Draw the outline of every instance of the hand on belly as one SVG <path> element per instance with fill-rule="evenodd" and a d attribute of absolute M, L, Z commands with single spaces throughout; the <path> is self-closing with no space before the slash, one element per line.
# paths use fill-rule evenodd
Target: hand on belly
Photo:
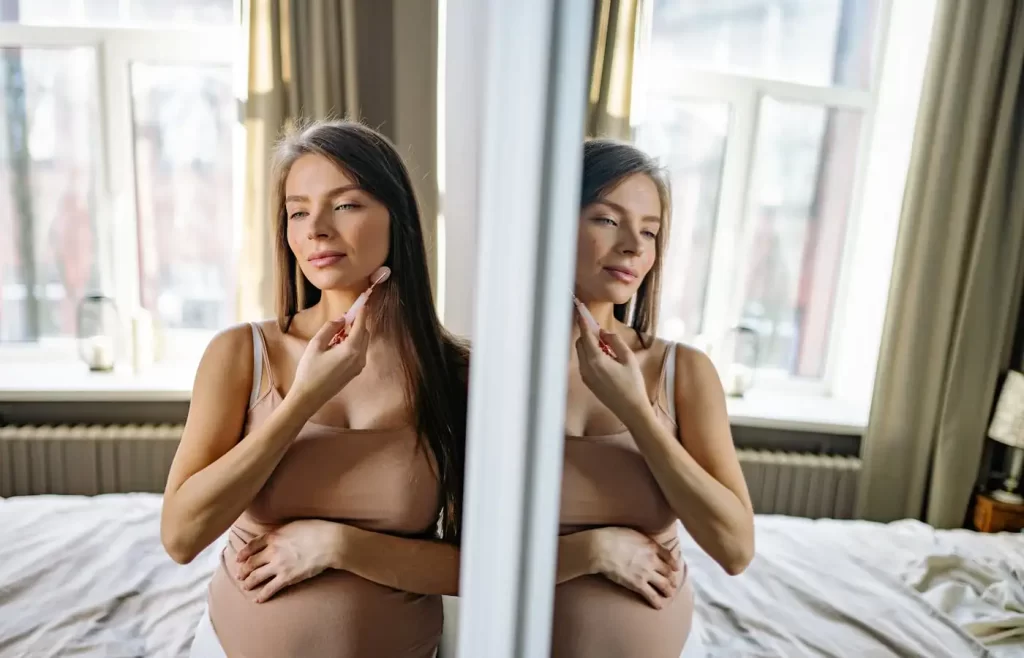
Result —
<path fill-rule="evenodd" d="M 621 527 L 609 527 L 595 530 L 594 547 L 598 572 L 610 581 L 639 595 L 653 608 L 661 609 L 671 602 L 684 577 L 678 537 L 674 537 L 664 545 L 637 530 Z"/>
<path fill-rule="evenodd" d="M 336 557 L 341 543 L 341 524 L 315 519 L 304 519 L 288 523 L 262 535 L 253 538 L 239 551 L 234 559 L 237 564 L 235 576 L 245 591 L 252 592 L 256 603 L 265 602 L 283 589 L 318 575 L 337 563 Z"/>

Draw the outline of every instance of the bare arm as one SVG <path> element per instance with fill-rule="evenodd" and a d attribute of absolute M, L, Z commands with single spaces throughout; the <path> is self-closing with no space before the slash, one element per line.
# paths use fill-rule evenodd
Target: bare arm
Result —
<path fill-rule="evenodd" d="M 558 547 L 558 564 L 556 572 L 556 584 L 561 584 L 583 576 L 600 574 L 612 582 L 639 595 L 656 609 L 662 608 L 674 595 L 682 581 L 678 540 L 668 545 L 659 544 L 649 537 L 633 529 L 621 527 L 602 527 L 560 537 Z"/>
<path fill-rule="evenodd" d="M 309 417 L 364 368 L 368 339 L 363 312 L 358 315 L 347 338 L 335 348 L 329 341 L 345 324 L 328 321 L 310 340 L 298 364 L 291 390 L 267 420 L 241 440 L 252 381 L 251 355 L 253 348 L 250 328 L 243 325 L 218 334 L 207 349 L 198 369 L 186 426 L 168 477 L 161 520 L 161 539 L 171 557 L 182 564 L 188 562 L 229 528 L 260 491 Z"/>
<path fill-rule="evenodd" d="M 223 534 L 249 505 L 270 476 L 301 428 L 315 409 L 298 397 L 287 398 L 259 428 L 241 440 L 253 373 L 251 359 L 239 359 L 240 355 L 253 353 L 251 330 L 245 325 L 227 330 L 215 337 L 208 347 L 198 368 L 186 425 L 168 476 L 161 519 L 161 539 L 171 557 L 181 563 L 188 563 L 207 546 Z"/>
<path fill-rule="evenodd" d="M 349 526 L 339 526 L 340 539 L 337 543 L 338 549 L 332 567 L 348 571 L 375 583 L 403 591 L 419 594 L 431 595 L 435 594 L 454 595 L 458 593 L 460 566 L 460 552 L 457 546 L 437 540 L 407 538 L 368 531 Z"/>
<path fill-rule="evenodd" d="M 706 354 L 681 346 L 677 351 L 675 394 L 680 441 L 660 423 L 648 404 L 623 414 L 622 419 L 629 429 L 667 500 L 697 544 L 731 574 L 742 573 L 754 556 L 754 534 L 752 505 L 732 439 L 723 390 L 714 366 Z"/>
<path fill-rule="evenodd" d="M 556 585 L 584 576 L 598 573 L 594 550 L 594 535 L 596 531 L 591 530 L 560 536 L 558 540 L 556 578 Z"/>

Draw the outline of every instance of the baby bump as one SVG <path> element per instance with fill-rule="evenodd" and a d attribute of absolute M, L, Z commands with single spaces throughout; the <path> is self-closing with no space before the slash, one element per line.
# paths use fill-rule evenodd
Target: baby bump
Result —
<path fill-rule="evenodd" d="M 242 590 L 236 578 L 232 576 L 230 560 L 223 560 L 210 585 L 210 618 L 219 640 L 230 658 L 275 658 L 283 656 L 307 656 L 311 658 L 352 658 L 366 656 L 431 658 L 439 642 L 443 622 L 441 597 L 415 595 L 379 585 L 348 572 L 331 570 L 282 590 L 269 600 L 259 604 L 253 602 L 253 593 Z"/>
<path fill-rule="evenodd" d="M 670 603 L 660 610 L 654 608 L 638 595 L 597 575 L 577 578 L 556 587 L 552 635 L 552 658 L 679 658 L 691 627 L 693 612 L 693 596 L 689 578 L 685 580 Z"/>

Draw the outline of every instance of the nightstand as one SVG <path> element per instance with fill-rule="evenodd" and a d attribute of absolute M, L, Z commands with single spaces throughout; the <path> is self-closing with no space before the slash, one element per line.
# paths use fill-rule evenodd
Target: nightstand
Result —
<path fill-rule="evenodd" d="M 978 493 L 975 498 L 973 518 L 974 527 L 979 531 L 989 533 L 1008 531 L 1012 532 L 1024 529 L 1024 505 L 1007 503 L 996 500 L 984 494 Z"/>

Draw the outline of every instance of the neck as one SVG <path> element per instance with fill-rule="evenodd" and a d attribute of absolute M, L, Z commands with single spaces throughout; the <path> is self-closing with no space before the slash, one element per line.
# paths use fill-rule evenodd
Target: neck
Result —
<path fill-rule="evenodd" d="M 613 331 L 617 322 L 614 316 L 614 303 L 607 301 L 586 301 L 581 298 L 582 301 L 601 328 L 607 331 Z"/>
<path fill-rule="evenodd" d="M 369 284 L 365 286 L 351 289 L 334 289 L 322 291 L 320 300 L 316 306 L 321 316 L 321 320 L 325 322 L 329 320 L 340 320 L 356 300 L 360 294 L 365 291 Z"/>
<path fill-rule="evenodd" d="M 581 299 L 581 302 L 585 305 L 601 328 L 606 331 L 610 332 L 615 330 L 615 326 L 617 322 L 614 317 L 614 304 L 610 302 L 586 302 Z M 571 328 L 570 340 L 574 343 L 579 336 L 579 327 L 576 320 L 576 313 L 574 310 Z M 572 359 L 575 359 L 575 350 L 570 350 Z"/>

